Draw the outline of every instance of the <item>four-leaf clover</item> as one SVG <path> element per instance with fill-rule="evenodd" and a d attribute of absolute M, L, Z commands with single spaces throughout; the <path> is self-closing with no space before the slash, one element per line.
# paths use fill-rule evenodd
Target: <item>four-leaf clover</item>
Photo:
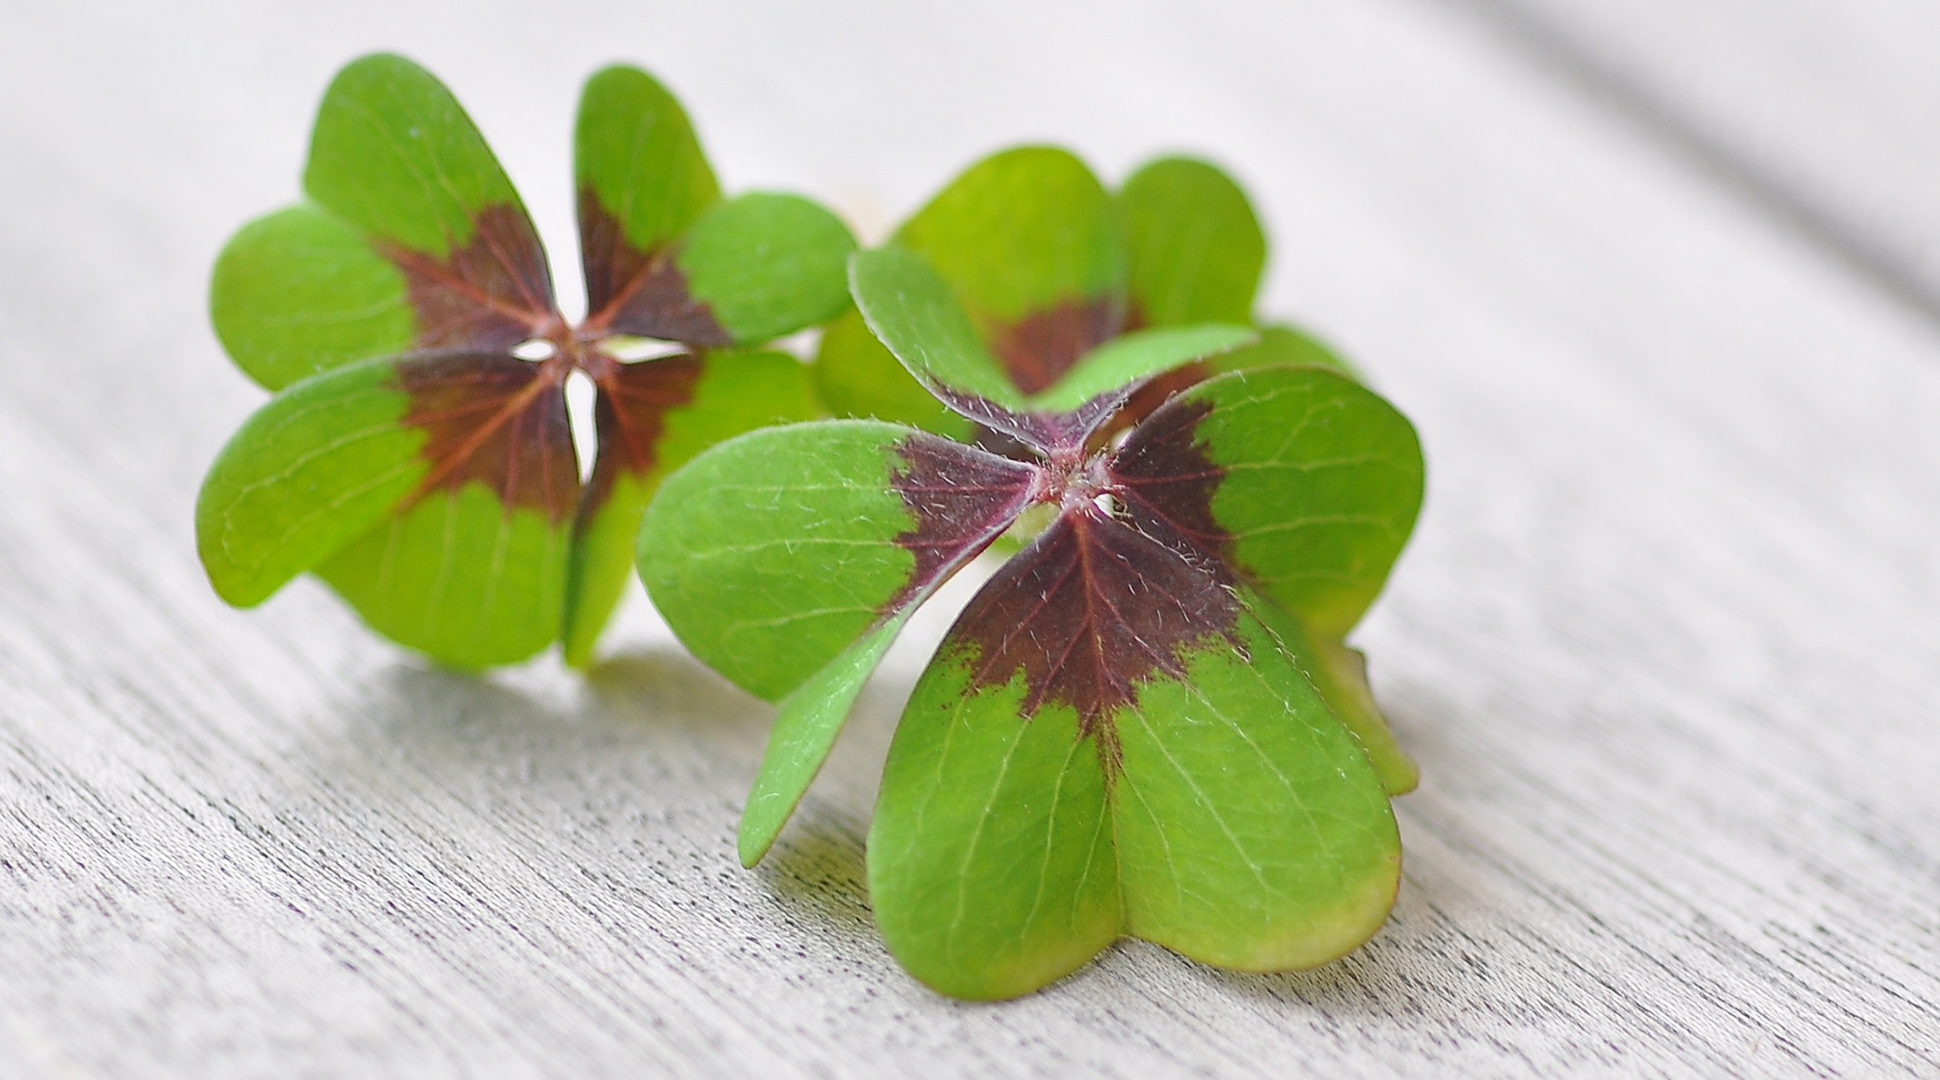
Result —
<path fill-rule="evenodd" d="M 472 668 L 519 661 L 561 639 L 568 662 L 583 664 L 631 575 L 633 537 L 643 508 L 663 473 L 718 440 L 764 424 L 817 415 L 803 366 L 788 355 L 748 349 L 836 315 L 847 306 L 844 264 L 855 243 L 835 216 L 799 197 L 755 193 L 725 200 L 679 103 L 647 74 L 620 66 L 599 72 L 585 86 L 575 136 L 578 219 L 589 314 L 575 326 L 557 310 L 545 254 L 521 201 L 469 118 L 439 81 L 404 58 L 375 54 L 348 65 L 331 84 L 319 112 L 303 182 L 305 202 L 248 224 L 220 255 L 211 290 L 216 330 L 239 367 L 276 395 L 245 424 L 214 463 L 196 508 L 199 549 L 217 593 L 238 606 L 259 603 L 300 572 L 315 571 L 381 633 L 450 665 Z M 565 384 L 577 374 L 592 381 L 599 448 L 583 483 L 567 412 Z M 638 360 L 653 340 L 679 345 L 675 354 Z"/>
<path fill-rule="evenodd" d="M 1376 595 L 1413 526 L 1424 482 L 1420 449 L 1409 423 L 1374 393 L 1325 366 L 1271 366 L 1220 375 L 1173 396 L 1115 441 L 1097 438 L 1152 375 L 1248 341 L 1250 332 L 1217 324 L 1143 331 L 1090 350 L 1044 389 L 1026 394 L 961 293 L 919 253 L 895 243 L 852 259 L 851 286 L 863 320 L 923 388 L 961 419 L 1010 440 L 1010 457 L 880 420 L 831 421 L 762 430 L 720 444 L 670 477 L 642 523 L 639 572 L 657 606 L 692 652 L 738 685 L 780 705 L 774 732 L 742 820 L 741 856 L 752 865 L 772 843 L 821 764 L 865 680 L 917 605 L 1033 507 L 1049 507 L 1054 520 L 973 597 L 917 684 L 892 743 L 868 843 L 868 880 L 877 921 L 893 955 L 925 984 L 958 997 L 1001 998 L 1031 991 L 1071 971 L 1125 933 L 1218 965 L 1265 971 L 1311 966 L 1351 950 L 1383 922 L 1399 881 L 1399 843 L 1387 796 L 1413 787 L 1414 773 L 1370 701 L 1358 655 L 1339 643 Z"/>

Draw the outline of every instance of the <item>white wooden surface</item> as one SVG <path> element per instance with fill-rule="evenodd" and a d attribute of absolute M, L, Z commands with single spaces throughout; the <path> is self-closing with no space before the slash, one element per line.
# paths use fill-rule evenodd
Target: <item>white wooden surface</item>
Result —
<path fill-rule="evenodd" d="M 1940 317 L 1940 110 L 1940 8 L 1924 0 L 1804 0 L 1776 4 L 1752 0 L 1454 0 L 1487 17 L 1526 48 L 1546 57 L 1562 75 L 1619 108 L 1641 115 L 1717 179 L 1767 207 L 1787 227 L 1819 242 L 1885 289 Z"/>
<path fill-rule="evenodd" d="M 117 5 L 100 0 L 10 9 L 0 41 L 0 907 L 0 1076 L 1213 1076 L 1940 1076 L 1940 325 L 1765 206 L 1473 3 L 1381 0 L 1241 5 L 565 4 Z M 1419 536 L 1361 639 L 1424 785 L 1400 803 L 1408 872 L 1391 925 L 1354 957 L 1304 976 L 1236 977 L 1130 945 L 1038 997 L 993 1008 L 943 1002 L 901 976 L 870 928 L 859 851 L 881 750 L 924 643 L 901 650 L 772 863 L 751 874 L 733 864 L 731 832 L 768 716 L 680 654 L 643 603 L 628 611 L 609 662 L 583 683 L 545 663 L 482 681 L 427 670 L 368 637 L 321 589 L 304 583 L 251 614 L 220 606 L 195 566 L 188 516 L 200 470 L 257 398 L 220 356 L 201 311 L 213 251 L 242 218 L 291 198 L 313 102 L 338 62 L 372 46 L 404 49 L 442 73 L 474 111 L 563 255 L 569 226 L 566 139 L 578 80 L 610 57 L 647 63 L 683 93 L 730 185 L 808 188 L 879 231 L 975 154 L 1024 137 L 1072 142 L 1114 174 L 1159 148 L 1213 153 L 1244 176 L 1274 230 L 1271 305 L 1336 337 L 1417 420 L 1430 453 L 1430 501 Z M 1709 18 L 1823 17 L 1833 3 L 1704 1 Z M 1888 57 L 1907 46 L 1889 20 L 1853 40 Z M 1677 35 L 1636 31 L 1632 56 L 1666 56 Z M 1797 145 L 1835 137 L 1818 116 Z"/>

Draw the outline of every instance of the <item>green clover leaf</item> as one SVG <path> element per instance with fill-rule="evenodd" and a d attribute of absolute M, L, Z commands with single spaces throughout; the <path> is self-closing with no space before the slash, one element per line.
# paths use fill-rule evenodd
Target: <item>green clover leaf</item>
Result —
<path fill-rule="evenodd" d="M 817 414 L 803 365 L 758 345 L 834 316 L 848 305 L 844 266 L 854 240 L 828 211 L 793 195 L 751 194 L 725 200 L 680 104 L 647 74 L 626 67 L 604 69 L 586 83 L 575 133 L 578 222 L 590 313 L 575 327 L 557 310 L 545 253 L 521 201 L 475 127 L 444 85 L 407 59 L 374 54 L 345 67 L 320 105 L 303 182 L 305 202 L 245 225 L 219 256 L 211 287 L 212 321 L 235 363 L 275 396 L 234 436 L 213 465 L 196 508 L 199 549 L 217 593 L 238 606 L 259 603 L 304 570 L 318 573 L 377 631 L 449 665 L 472 668 L 519 661 L 559 640 L 569 663 L 584 664 L 632 574 L 632 538 L 648 500 L 664 474 L 721 439 L 768 424 Z M 588 479 L 582 481 L 563 389 L 575 374 L 592 381 L 598 445 Z M 675 343 L 673 356 L 628 359 L 640 338 Z"/>
<path fill-rule="evenodd" d="M 825 758 L 861 686 L 913 609 L 1027 512 L 1048 513 L 1051 523 L 974 596 L 918 682 L 891 746 L 867 849 L 871 898 L 886 944 L 907 970 L 944 994 L 999 999 L 1031 991 L 1075 969 L 1123 934 L 1142 937 L 1213 965 L 1276 971 L 1320 964 L 1355 947 L 1383 923 L 1399 882 L 1399 840 L 1387 798 L 1413 787 L 1415 775 L 1368 694 L 1361 658 L 1341 641 L 1381 588 L 1415 521 L 1424 484 L 1420 448 L 1410 424 L 1381 398 L 1326 365 L 1260 366 L 1218 375 L 1178 392 L 1113 440 L 1099 441 L 1159 372 L 1253 338 L 1247 329 L 1199 321 L 1096 342 L 1045 382 L 1019 379 L 990 330 L 1055 290 L 1112 281 L 1110 260 L 1089 258 L 1080 216 L 1061 212 L 1042 278 L 967 289 L 901 239 L 851 260 L 852 291 L 865 324 L 966 433 L 979 427 L 1014 440 L 1009 456 L 875 419 L 822 422 L 754 432 L 708 450 L 669 478 L 644 518 L 638 552 L 641 579 L 676 633 L 704 662 L 780 709 L 741 827 L 740 856 L 750 866 L 771 846 Z M 1217 315 L 1221 293 L 1155 275 L 1141 288 L 1170 314 Z M 992 259 L 1029 256 L 985 236 Z M 1269 334 L 1251 349 L 1286 349 Z M 1062 157 L 1069 189 L 1085 189 Z"/>
<path fill-rule="evenodd" d="M 1211 164 L 1188 158 L 1160 158 L 1138 169 L 1114 196 L 1077 158 L 1060 149 L 1023 146 L 984 158 L 957 177 L 895 233 L 889 247 L 919 254 L 963 311 L 961 334 L 973 338 L 986 373 L 976 392 L 992 401 L 1037 395 L 1087 363 L 1100 348 L 1159 329 L 1214 325 L 1254 327 L 1253 309 L 1267 247 L 1255 213 L 1238 185 Z M 895 303 L 875 282 L 880 275 L 860 274 L 852 284 L 860 309 L 841 316 L 823 338 L 813 369 L 818 392 L 834 413 L 906 423 L 961 440 L 975 435 L 977 420 L 948 410 L 897 364 L 905 349 L 879 325 L 866 325 L 866 311 Z M 1152 371 L 1179 370 L 1153 383 L 1117 414 L 1122 429 L 1182 387 L 1214 374 L 1272 364 L 1316 364 L 1351 373 L 1325 346 L 1289 326 L 1269 326 L 1243 344 L 1148 360 Z"/>

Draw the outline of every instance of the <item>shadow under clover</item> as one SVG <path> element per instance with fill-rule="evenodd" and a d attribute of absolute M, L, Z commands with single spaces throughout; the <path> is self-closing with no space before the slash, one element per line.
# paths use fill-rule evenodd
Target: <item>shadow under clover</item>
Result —
<path fill-rule="evenodd" d="M 608 655 L 586 671 L 582 706 L 587 713 L 615 722 L 635 724 L 676 732 L 727 752 L 736 760 L 747 760 L 750 776 L 765 743 L 773 709 L 727 682 L 684 652 L 671 647 L 631 649 Z"/>
<path fill-rule="evenodd" d="M 864 859 L 874 779 L 906 689 L 892 677 L 863 695 L 855 728 L 768 859 L 752 871 L 737 867 L 733 830 L 769 732 L 773 712 L 670 645 L 623 651 L 593 668 L 582 681 L 543 669 L 487 678 L 398 662 L 332 711 L 344 721 L 333 737 L 317 739 L 311 770 L 340 813 L 449 831 L 449 844 L 481 844 L 488 864 L 514 858 L 572 872 L 555 885 L 624 915 L 629 923 L 607 925 L 617 942 L 642 937 L 673 889 L 681 906 L 750 928 L 766 925 L 779 943 L 817 940 L 820 960 L 880 972 L 888 962 L 874 924 Z M 1262 975 L 1223 971 L 1127 940 L 1078 976 L 1090 988 L 1176 979 L 1210 984 L 1273 1013 L 1459 1023 L 1464 998 L 1458 982 L 1486 959 L 1485 944 L 1467 935 L 1493 921 L 1475 911 L 1449 850 L 1411 848 L 1399 900 L 1388 923 L 1367 945 L 1339 961 L 1305 972 Z M 1410 684 L 1392 695 L 1395 724 L 1422 763 L 1427 789 L 1412 798 L 1437 803 L 1436 777 L 1461 763 L 1431 733 L 1449 727 L 1433 696 Z M 318 791 L 289 792 L 294 803 L 318 806 Z M 1420 819 L 1403 800 L 1404 827 L 1417 834 Z M 462 808 L 478 815 L 469 822 L 451 813 Z"/>

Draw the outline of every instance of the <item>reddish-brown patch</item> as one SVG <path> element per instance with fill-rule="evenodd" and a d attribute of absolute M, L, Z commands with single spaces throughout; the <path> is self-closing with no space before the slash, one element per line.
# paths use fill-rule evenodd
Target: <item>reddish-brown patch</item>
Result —
<path fill-rule="evenodd" d="M 595 417 L 598 445 L 593 471 L 583 494 L 579 512 L 579 527 L 583 529 L 609 496 L 613 485 L 622 471 L 641 477 L 654 470 L 667 414 L 691 403 L 702 372 L 702 360 L 689 354 L 636 363 L 607 365 L 596 378 Z"/>
<path fill-rule="evenodd" d="M 1081 734 L 1099 734 L 1107 751 L 1116 742 L 1104 722 L 1114 710 L 1133 704 L 1140 685 L 1155 677 L 1184 677 L 1187 652 L 1221 640 L 1238 645 L 1235 630 L 1240 610 L 1223 565 L 1192 557 L 1189 545 L 1161 531 L 1149 533 L 1088 504 L 1065 514 L 1026 551 L 1006 564 L 972 601 L 952 630 L 943 653 L 969 666 L 969 691 L 1006 685 L 1021 674 L 1025 689 L 1019 712 L 1026 720 L 1047 704 L 1067 705 L 1077 713 Z"/>
<path fill-rule="evenodd" d="M 544 251 L 526 213 L 515 204 L 497 204 L 478 211 L 471 241 L 442 259 L 387 243 L 378 243 L 377 250 L 402 270 L 416 318 L 416 346 L 428 350 L 473 350 L 506 349 L 542 333 L 558 321 Z"/>
<path fill-rule="evenodd" d="M 992 349 L 1004 365 L 1015 385 L 1026 394 L 1036 394 L 1050 387 L 1087 352 L 1122 332 L 1124 308 L 1113 296 L 1093 298 L 1069 300 L 1031 314 L 991 334 Z"/>
<path fill-rule="evenodd" d="M 1106 474 L 1129 522 L 1143 531 L 1168 532 L 1189 542 L 1200 559 L 1219 560 L 1229 549 L 1230 537 L 1213 517 L 1212 498 L 1225 477 L 1225 469 L 1210 459 L 1197 439 L 1198 426 L 1211 411 L 1211 404 L 1201 399 L 1171 400 L 1134 428 L 1127 440 L 1107 461 Z"/>
<path fill-rule="evenodd" d="M 1050 702 L 1073 708 L 1084 734 L 1097 734 L 1108 765 L 1112 765 L 1116 737 L 1104 722 L 1113 710 L 1133 703 L 1140 685 L 1155 677 L 1183 677 L 1187 652 L 1218 640 L 1238 649 L 1236 578 L 1221 556 L 1228 538 L 1214 519 L 1210 503 L 1225 473 L 1196 442 L 1196 429 L 1210 408 L 1201 401 L 1163 406 L 1113 454 L 1070 469 L 1061 481 L 1045 483 L 1041 498 L 1057 497 L 1064 508 L 1057 522 L 981 589 L 953 628 L 943 650 L 970 667 L 969 691 L 1005 685 L 1022 674 L 1026 693 L 1019 709 L 1026 719 Z"/>
<path fill-rule="evenodd" d="M 564 519 L 578 502 L 579 474 L 560 379 L 544 366 L 497 354 L 453 353 L 408 358 L 398 362 L 394 383 L 411 398 L 402 424 L 425 431 L 429 435 L 420 452 L 432 468 L 405 506 L 436 490 L 456 491 L 473 480 L 487 485 L 508 508 L 539 508 L 554 523 Z"/>
<path fill-rule="evenodd" d="M 602 205 L 589 185 L 579 191 L 579 211 L 582 252 L 590 313 L 582 329 L 588 332 L 612 332 L 678 342 L 704 348 L 732 346 L 734 340 L 718 322 L 708 304 L 694 298 L 670 248 L 645 252 L 627 243 L 622 222 Z"/>
<path fill-rule="evenodd" d="M 901 463 L 890 483 L 916 521 L 914 527 L 896 537 L 897 544 L 914 554 L 916 564 L 909 581 L 881 608 L 884 614 L 896 610 L 928 587 L 943 580 L 995 540 L 1029 504 L 1034 493 L 1039 470 L 960 443 L 916 433 L 896 447 Z"/>

